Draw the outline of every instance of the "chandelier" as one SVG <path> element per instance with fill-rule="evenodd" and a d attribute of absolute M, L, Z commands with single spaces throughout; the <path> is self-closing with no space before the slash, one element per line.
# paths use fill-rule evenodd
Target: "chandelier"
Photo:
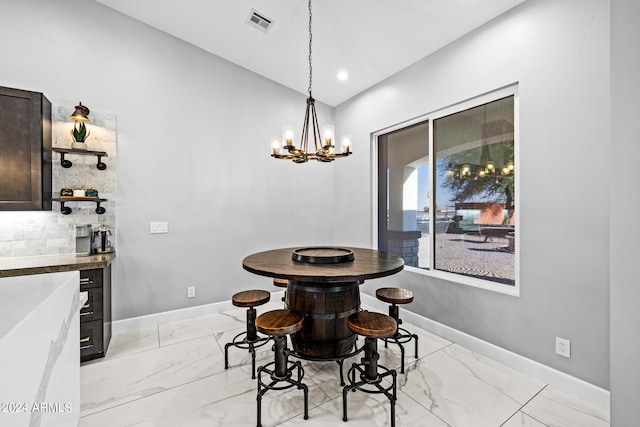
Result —
<path fill-rule="evenodd" d="M 453 170 L 449 170 L 448 173 L 449 177 L 456 179 L 468 180 L 471 179 L 476 180 L 479 178 L 493 178 L 497 181 L 508 176 L 512 176 L 515 171 L 514 162 L 510 160 L 503 162 L 503 166 L 497 169 L 495 163 L 491 158 L 487 142 L 483 142 L 481 153 L 480 164 L 464 163 L 455 165 Z"/>
<path fill-rule="evenodd" d="M 285 126 L 282 130 L 282 141 L 277 137 L 272 137 L 271 141 L 272 157 L 278 159 L 291 160 L 295 163 L 305 163 L 312 159 L 321 162 L 331 162 L 337 158 L 345 157 L 351 154 L 351 135 L 342 135 L 340 154 L 335 152 L 335 140 L 334 125 L 323 126 L 321 134 L 318 122 L 315 106 L 315 100 L 312 95 L 312 13 L 311 0 L 308 3 L 309 17 L 309 54 L 308 58 L 309 66 L 309 76 L 308 97 L 306 101 L 306 110 L 300 143 L 297 147 L 294 143 L 294 126 Z M 313 144 L 313 151 L 309 151 L 309 138 L 312 132 Z"/>

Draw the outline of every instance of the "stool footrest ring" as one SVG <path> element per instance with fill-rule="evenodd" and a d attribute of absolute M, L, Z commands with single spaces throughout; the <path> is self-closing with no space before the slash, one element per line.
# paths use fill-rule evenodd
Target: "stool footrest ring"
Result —
<path fill-rule="evenodd" d="M 251 341 L 246 338 L 247 332 L 242 332 L 235 336 L 231 342 L 226 344 L 227 345 L 232 346 L 243 349 L 250 349 L 250 344 L 255 348 L 261 347 L 272 339 L 269 337 L 258 337 L 255 341 Z M 244 337 L 241 340 L 240 337 Z"/>
<path fill-rule="evenodd" d="M 225 370 L 230 368 L 229 362 L 228 351 L 230 347 L 234 347 L 246 350 L 248 350 L 251 355 L 252 361 L 252 379 L 255 379 L 255 349 L 263 346 L 273 339 L 270 337 L 258 337 L 256 341 L 248 341 L 246 337 L 248 332 L 244 331 L 235 336 L 231 342 L 225 344 L 225 366 Z"/>
<path fill-rule="evenodd" d="M 270 369 L 269 367 L 274 366 L 276 362 L 271 362 L 263 366 L 258 367 L 257 378 L 259 385 L 266 390 L 284 390 L 296 386 L 300 389 L 302 379 L 304 378 L 304 370 L 302 369 L 301 362 L 297 361 L 296 362 L 288 361 L 288 365 L 285 376 L 281 378 L 277 377 L 274 369 Z M 263 380 L 262 375 L 263 373 L 267 374 L 272 382 L 267 383 Z M 292 379 L 293 375 L 293 371 L 298 368 L 297 380 Z M 286 382 L 287 384 L 280 386 L 275 385 L 280 382 Z"/>
<path fill-rule="evenodd" d="M 348 421 L 347 414 L 347 396 L 349 392 L 357 390 L 372 394 L 384 394 L 389 400 L 391 408 L 391 427 L 395 427 L 395 411 L 397 383 L 397 374 L 395 370 L 389 369 L 380 365 L 376 367 L 384 372 L 378 374 L 375 380 L 367 379 L 364 364 L 360 364 L 354 363 L 348 373 L 349 383 L 343 389 L 343 421 Z M 389 385 L 383 385 L 382 379 L 391 375 L 391 381 Z M 359 372 L 360 381 L 356 381 L 356 372 Z"/>

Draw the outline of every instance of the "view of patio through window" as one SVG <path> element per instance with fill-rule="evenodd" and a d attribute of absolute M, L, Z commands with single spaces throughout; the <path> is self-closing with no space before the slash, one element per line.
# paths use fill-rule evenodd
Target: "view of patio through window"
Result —
<path fill-rule="evenodd" d="M 510 95 L 496 100 L 426 117 L 424 121 L 378 136 L 378 248 L 404 257 L 406 266 L 455 274 L 496 283 L 514 286 L 516 279 L 516 261 L 515 116 L 514 96 Z"/>

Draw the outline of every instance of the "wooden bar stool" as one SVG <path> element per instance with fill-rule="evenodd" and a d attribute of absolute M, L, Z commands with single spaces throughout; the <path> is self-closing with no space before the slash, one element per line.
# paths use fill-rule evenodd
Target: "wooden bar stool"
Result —
<path fill-rule="evenodd" d="M 232 346 L 243 349 L 248 349 L 251 354 L 252 360 L 252 379 L 255 379 L 255 349 L 264 345 L 270 338 L 258 337 L 256 330 L 256 312 L 255 307 L 267 303 L 270 299 L 270 293 L 263 290 L 249 290 L 237 293 L 233 295 L 232 300 L 233 305 L 239 307 L 247 307 L 246 316 L 246 330 L 235 336 L 231 342 L 225 344 L 225 369 L 229 369 L 228 356 L 228 349 Z"/>
<path fill-rule="evenodd" d="M 407 343 L 413 339 L 415 340 L 415 358 L 418 359 L 418 336 L 409 332 L 405 329 L 400 327 L 402 321 L 399 317 L 399 309 L 397 304 L 407 304 L 412 302 L 414 298 L 413 293 L 409 290 L 401 288 L 389 287 L 376 289 L 376 295 L 377 299 L 391 304 L 389 307 L 389 315 L 396 321 L 398 326 L 394 334 L 390 337 L 384 339 L 387 348 L 389 340 L 399 346 L 401 351 L 401 373 L 404 373 L 405 369 L 404 357 L 405 351 L 403 344 Z"/>
<path fill-rule="evenodd" d="M 284 302 L 284 308 L 287 308 L 286 303 L 286 290 L 288 286 L 289 280 L 285 279 L 278 278 L 274 278 L 273 281 L 273 285 L 277 287 L 284 288 L 284 294 L 282 298 L 283 304 Z"/>
<path fill-rule="evenodd" d="M 365 337 L 364 355 L 360 364 L 354 363 L 348 373 L 349 383 L 343 389 L 343 421 L 347 422 L 347 392 L 358 390 L 373 394 L 384 394 L 389 399 L 391 407 L 391 427 L 395 427 L 396 379 L 397 375 L 395 370 L 390 369 L 378 364 L 380 356 L 377 350 L 377 339 L 389 337 L 395 333 L 398 324 L 393 318 L 384 314 L 362 311 L 349 316 L 348 321 L 349 328 L 356 333 Z M 390 375 L 392 379 L 391 384 L 383 384 L 381 380 Z M 360 375 L 356 381 L 356 373 Z"/>
<path fill-rule="evenodd" d="M 304 391 L 304 420 L 308 419 L 308 388 L 302 381 L 304 371 L 300 361 L 293 362 L 287 360 L 290 352 L 287 346 L 287 336 L 301 330 L 303 326 L 304 315 L 285 309 L 266 312 L 256 318 L 256 327 L 260 332 L 273 338 L 274 361 L 266 365 L 258 367 L 257 426 L 261 427 L 261 399 L 268 390 L 284 390 L 295 386 Z M 269 383 L 263 382 L 262 373 L 268 374 L 270 379 Z M 297 380 L 293 378 L 293 370 L 297 370 Z M 289 383 L 284 385 L 277 385 L 283 382 Z"/>

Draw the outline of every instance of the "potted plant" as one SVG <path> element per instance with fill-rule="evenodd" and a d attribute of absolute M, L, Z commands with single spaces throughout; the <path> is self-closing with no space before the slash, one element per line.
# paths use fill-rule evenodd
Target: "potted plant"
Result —
<path fill-rule="evenodd" d="M 72 144 L 72 148 L 86 150 L 87 148 L 85 142 L 87 138 L 88 138 L 90 134 L 90 130 L 87 129 L 85 123 L 81 121 L 77 121 L 74 126 L 74 127 L 70 132 L 74 140 Z"/>

